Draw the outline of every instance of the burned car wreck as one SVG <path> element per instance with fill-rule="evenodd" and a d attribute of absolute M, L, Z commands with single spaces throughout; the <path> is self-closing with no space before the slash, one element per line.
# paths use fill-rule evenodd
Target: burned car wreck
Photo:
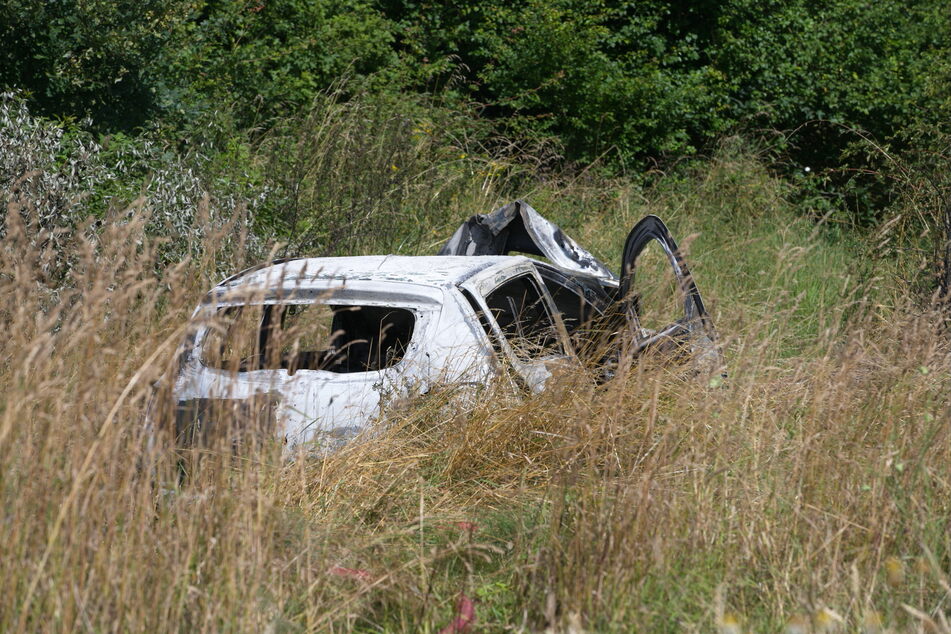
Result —
<path fill-rule="evenodd" d="M 476 215 L 463 223 L 436 256 L 368 256 L 290 259 L 256 267 L 229 278 L 210 291 L 194 312 L 191 331 L 179 352 L 179 370 L 170 394 L 176 406 L 176 434 L 185 442 L 214 425 L 214 418 L 227 411 L 259 422 L 291 447 L 309 443 L 319 447 L 337 444 L 360 433 L 380 417 L 388 400 L 426 392 L 436 385 L 482 386 L 502 372 L 530 391 L 542 390 L 555 364 L 588 361 L 605 367 L 617 362 L 622 348 L 629 357 L 659 348 L 701 359 L 711 371 L 721 364 L 714 328 L 692 277 L 663 221 L 648 215 L 632 228 L 624 248 L 619 276 L 523 201 L 516 201 L 488 214 Z M 677 292 L 677 311 L 668 323 L 646 328 L 637 290 L 640 257 L 649 244 L 657 245 Z"/>

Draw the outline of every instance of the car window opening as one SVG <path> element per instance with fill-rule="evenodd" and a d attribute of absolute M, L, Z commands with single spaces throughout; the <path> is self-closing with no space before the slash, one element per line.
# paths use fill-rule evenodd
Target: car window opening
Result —
<path fill-rule="evenodd" d="M 504 283 L 485 297 L 486 304 L 500 329 L 519 358 L 525 361 L 542 356 L 564 353 L 559 348 L 555 326 L 545 304 L 544 300 L 534 282 L 527 276 L 522 276 Z"/>
<path fill-rule="evenodd" d="M 583 290 L 579 287 L 568 286 L 556 280 L 543 276 L 543 280 L 569 334 L 574 335 L 578 330 L 590 328 L 593 322 L 601 318 L 601 311 L 585 298 Z"/>
<path fill-rule="evenodd" d="M 316 304 L 244 305 L 220 309 L 202 344 L 202 362 L 207 366 L 239 372 L 267 369 L 286 369 L 291 375 L 299 370 L 319 370 L 337 373 L 350 373 L 378 371 L 395 365 L 401 361 L 412 338 L 415 325 L 415 316 L 411 310 L 401 308 Z"/>
<path fill-rule="evenodd" d="M 636 261 L 635 287 L 637 291 L 632 300 L 639 324 L 646 332 L 653 333 L 662 331 L 684 318 L 684 294 L 680 286 L 669 257 L 659 242 L 654 239 L 646 245 Z"/>

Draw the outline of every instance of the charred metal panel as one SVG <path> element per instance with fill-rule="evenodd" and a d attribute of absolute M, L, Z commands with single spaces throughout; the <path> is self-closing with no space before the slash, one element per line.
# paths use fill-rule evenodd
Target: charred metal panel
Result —
<path fill-rule="evenodd" d="M 474 215 L 461 225 L 440 251 L 438 255 L 505 255 L 512 252 L 519 252 L 545 257 L 560 268 L 608 281 L 616 281 L 617 277 L 600 261 L 563 232 L 560 228 L 543 217 L 523 200 L 516 200 L 488 214 Z"/>

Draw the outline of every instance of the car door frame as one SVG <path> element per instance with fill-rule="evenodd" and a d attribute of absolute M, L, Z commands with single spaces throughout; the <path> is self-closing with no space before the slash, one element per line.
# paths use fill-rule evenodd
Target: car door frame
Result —
<path fill-rule="evenodd" d="M 626 239 L 622 257 L 618 299 L 622 303 L 629 322 L 635 330 L 636 352 L 663 341 L 676 341 L 700 335 L 716 342 L 716 333 L 697 286 L 677 245 L 665 223 L 656 215 L 647 215 L 634 226 Z M 653 241 L 657 241 L 665 254 L 677 281 L 682 298 L 684 317 L 677 320 L 648 335 L 642 332 L 636 304 L 636 280 L 637 260 L 644 250 Z"/>
<path fill-rule="evenodd" d="M 487 324 L 491 331 L 487 334 L 492 341 L 494 350 L 504 356 L 506 361 L 515 371 L 521 381 L 531 390 L 536 392 L 541 390 L 551 373 L 549 366 L 552 362 L 562 362 L 574 358 L 574 352 L 566 328 L 541 276 L 531 260 L 526 259 L 501 269 L 494 267 L 476 274 L 458 285 L 461 290 L 475 303 L 481 314 L 477 315 L 484 328 Z M 488 306 L 486 297 L 503 285 L 521 277 L 527 277 L 532 280 L 555 330 L 555 334 L 562 353 L 524 362 L 515 352 Z"/>

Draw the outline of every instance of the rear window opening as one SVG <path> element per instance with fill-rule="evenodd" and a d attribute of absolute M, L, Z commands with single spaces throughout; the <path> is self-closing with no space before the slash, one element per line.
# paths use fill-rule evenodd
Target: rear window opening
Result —
<path fill-rule="evenodd" d="M 394 366 L 402 360 L 414 332 L 415 316 L 411 310 L 391 307 L 314 304 L 274 304 L 233 306 L 219 309 L 201 345 L 201 360 L 206 366 L 240 372 L 268 369 L 285 369 L 292 374 L 299 370 L 319 370 L 337 373 L 351 373 L 376 371 Z"/>

